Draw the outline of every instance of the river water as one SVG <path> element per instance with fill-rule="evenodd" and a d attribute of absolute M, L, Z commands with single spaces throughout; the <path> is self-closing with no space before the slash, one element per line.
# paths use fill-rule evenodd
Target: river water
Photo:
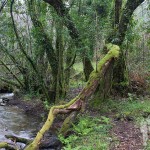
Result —
<path fill-rule="evenodd" d="M 7 141 L 7 139 L 5 137 L 6 133 L 7 135 L 9 134 L 18 136 L 26 138 L 31 138 L 35 136 L 35 132 L 36 133 L 39 126 L 40 120 L 37 120 L 37 118 L 32 118 L 31 116 L 27 116 L 22 110 L 14 106 L 0 106 L 0 141 Z M 2 96 L 1 94 L 0 97 Z"/>

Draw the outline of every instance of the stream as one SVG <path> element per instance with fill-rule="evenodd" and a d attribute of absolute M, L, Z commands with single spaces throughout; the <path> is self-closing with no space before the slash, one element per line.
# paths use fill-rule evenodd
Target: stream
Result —
<path fill-rule="evenodd" d="M 32 118 L 32 116 L 28 116 L 20 109 L 14 106 L 9 106 L 5 105 L 7 106 L 0 106 L 0 141 L 8 141 L 5 137 L 6 134 L 9 134 L 18 136 L 26 138 L 31 138 L 35 136 L 35 132 L 36 133 L 39 126 L 40 120 L 37 120 L 37 118 Z M 12 94 L 0 94 L 0 98 L 9 96 Z"/>
<path fill-rule="evenodd" d="M 35 137 L 40 126 L 42 126 L 41 121 L 40 119 L 31 115 L 26 115 L 23 110 L 15 106 L 8 106 L 7 104 L 3 106 L 0 105 L 0 142 L 5 141 L 11 143 L 11 141 L 5 138 L 5 135 L 12 135 L 20 137 L 29 139 L 33 139 Z M 61 143 L 57 137 L 57 136 L 50 132 L 49 132 L 47 136 L 45 136 L 45 139 L 47 139 L 47 143 L 46 144 L 42 149 L 43 150 L 60 150 L 61 148 Z M 8 93 L 6 94 L 0 94 L 0 104 L 2 104 L 2 98 L 6 98 L 10 100 L 10 102 L 13 98 L 14 94 L 12 93 Z M 17 143 L 21 150 L 25 145 L 20 143 Z"/>

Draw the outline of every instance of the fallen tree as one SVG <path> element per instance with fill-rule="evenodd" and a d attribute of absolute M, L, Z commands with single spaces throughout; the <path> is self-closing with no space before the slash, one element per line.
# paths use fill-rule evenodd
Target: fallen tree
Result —
<path fill-rule="evenodd" d="M 107 50 L 109 50 L 105 57 L 99 62 L 97 66 L 97 70 L 92 71 L 92 72 L 86 86 L 83 89 L 79 94 L 78 96 L 77 96 L 69 102 L 67 104 L 56 106 L 51 107 L 46 121 L 41 129 L 37 134 L 33 141 L 29 144 L 26 146 L 24 150 L 36 150 L 40 147 L 42 139 L 44 135 L 50 128 L 51 127 L 56 116 L 56 115 L 61 114 L 70 114 L 69 117 L 66 118 L 62 126 L 61 131 L 61 132 L 65 132 L 66 128 L 68 128 L 70 123 L 71 119 L 76 116 L 76 112 L 78 112 L 82 110 L 84 110 L 85 105 L 85 101 L 94 93 L 101 82 L 100 82 L 103 78 L 101 77 L 105 76 L 105 72 L 106 73 L 109 66 L 114 62 L 115 58 L 118 58 L 120 49 L 119 46 L 111 44 L 107 44 L 106 46 Z"/>

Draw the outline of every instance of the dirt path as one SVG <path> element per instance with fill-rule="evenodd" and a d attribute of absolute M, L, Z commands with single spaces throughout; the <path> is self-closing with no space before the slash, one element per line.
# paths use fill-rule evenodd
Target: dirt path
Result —
<path fill-rule="evenodd" d="M 113 142 L 112 147 L 111 145 L 111 150 L 142 150 L 144 149 L 143 144 L 143 139 L 142 134 L 139 128 L 134 125 L 134 122 L 130 121 L 124 121 L 118 120 L 120 121 L 116 121 L 113 129 L 112 130 L 112 134 L 117 138 L 118 142 Z"/>

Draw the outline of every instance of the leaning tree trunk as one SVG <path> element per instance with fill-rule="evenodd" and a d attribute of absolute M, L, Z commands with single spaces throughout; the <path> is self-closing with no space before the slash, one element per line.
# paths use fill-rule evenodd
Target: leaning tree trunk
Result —
<path fill-rule="evenodd" d="M 118 58 L 120 48 L 116 45 L 109 44 L 108 47 L 110 50 L 106 56 L 98 63 L 97 71 L 93 71 L 90 75 L 90 77 L 84 89 L 80 92 L 78 96 L 77 96 L 65 105 L 54 106 L 50 109 L 48 117 L 45 123 L 41 129 L 37 134 L 37 135 L 31 144 L 30 144 L 24 149 L 27 150 L 36 150 L 38 149 L 40 145 L 40 141 L 41 141 L 45 133 L 46 132 L 48 131 L 52 124 L 57 114 L 63 114 L 70 113 L 72 112 L 81 110 L 84 106 L 85 102 L 95 91 L 100 83 L 102 75 L 103 77 L 108 68 L 114 60 L 114 58 Z M 65 127 L 65 124 L 64 125 Z"/>
<path fill-rule="evenodd" d="M 102 78 L 106 73 L 108 68 L 111 66 L 115 59 L 119 57 L 119 53 L 120 49 L 119 46 L 111 44 L 109 44 L 108 43 L 107 48 L 109 51 L 105 57 L 99 62 L 97 66 L 97 70 L 92 71 L 92 72 L 86 86 L 83 89 L 79 94 L 78 96 L 77 96 L 69 102 L 67 104 L 56 106 L 51 107 L 50 111 L 49 112 L 48 117 L 46 121 L 41 129 L 37 134 L 33 141 L 29 144 L 28 143 L 24 150 L 35 150 L 39 149 L 40 145 L 41 145 L 41 141 L 44 135 L 49 129 L 52 125 L 55 118 L 58 114 L 70 114 L 70 116 L 66 118 L 61 129 L 61 132 L 65 132 L 66 128 L 68 128 L 69 127 L 68 122 L 69 124 L 72 120 L 72 118 L 74 118 L 79 111 L 84 110 L 85 106 L 85 101 L 94 93 L 101 82 Z M 9 143 L 2 144 L 4 143 L 0 143 L 2 149 L 2 146 L 6 146 L 7 145 L 4 145 Z"/>

